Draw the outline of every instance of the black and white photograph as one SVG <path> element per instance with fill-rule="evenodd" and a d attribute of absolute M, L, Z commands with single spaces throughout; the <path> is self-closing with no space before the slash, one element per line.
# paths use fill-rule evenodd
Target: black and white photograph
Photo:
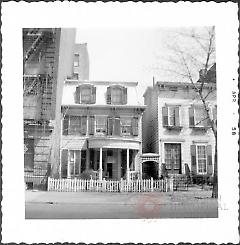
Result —
<path fill-rule="evenodd" d="M 237 21 L 237 16 L 230 18 L 225 43 L 222 39 L 227 24 L 222 24 L 220 16 L 224 9 L 224 5 L 207 3 L 199 5 L 199 12 L 205 11 L 206 20 L 201 20 L 197 5 L 183 5 L 177 16 L 186 15 L 178 22 L 176 17 L 170 21 L 170 17 L 163 23 L 164 17 L 155 14 L 176 12 L 176 6 L 153 3 L 144 8 L 144 4 L 130 4 L 126 11 L 127 3 L 120 6 L 113 3 L 78 4 L 62 3 L 55 13 L 50 11 L 55 4 L 36 4 L 29 6 L 30 18 L 38 6 L 45 10 L 47 20 L 41 20 L 39 12 L 33 22 L 25 16 L 20 24 L 10 22 L 3 32 L 3 84 L 11 81 L 11 73 L 14 77 L 11 87 L 17 84 L 8 110 L 5 101 L 11 95 L 6 93 L 10 88 L 3 87 L 3 115 L 3 129 L 7 124 L 8 134 L 3 131 L 3 174 L 3 198 L 19 208 L 18 219 L 23 223 L 24 235 L 28 230 L 35 234 L 44 222 L 44 230 L 48 235 L 43 239 L 38 235 L 34 238 L 28 237 L 20 242 L 115 242 L 117 230 L 126 231 L 127 236 L 123 238 L 118 233 L 119 242 L 210 242 L 225 241 L 221 235 L 217 236 L 223 228 L 225 220 L 237 222 L 238 186 L 237 142 L 238 138 L 237 69 L 237 26 L 233 20 Z M 18 44 L 12 48 L 7 40 L 14 38 L 7 30 L 15 26 Z M 9 58 L 4 67 L 5 50 L 9 50 L 8 57 L 12 57 L 17 50 L 17 56 L 12 66 Z M 229 234 L 227 241 L 236 241 L 237 225 Z M 115 230 L 106 240 L 101 232 L 107 229 Z M 15 2 L 15 10 L 20 9 L 19 16 L 27 11 Z M 229 4 L 228 14 L 236 12 L 236 5 Z M 157 237 L 156 230 L 168 231 L 162 238 Z M 77 227 L 87 234 L 77 238 Z M 2 10 L 14 14 L 9 8 L 10 3 Z M 146 230 L 149 241 L 140 235 Z M 142 14 L 152 17 L 145 21 L 141 18 Z M 14 131 L 10 127 L 14 121 L 18 124 Z M 13 229 L 9 220 L 6 230 Z M 216 6 L 216 13 L 212 16 L 213 6 Z M 214 233 L 210 234 L 210 227 L 215 227 Z M 170 237 L 172 232 L 177 232 L 175 238 Z M 92 222 L 97 222 L 91 232 Z M 54 229 L 50 235 L 46 229 Z M 10 19 L 5 13 L 3 20 Z M 16 74 L 11 70 L 16 65 Z M 228 63 L 228 57 L 232 57 L 232 62 Z M 67 226 L 67 234 L 62 233 Z M 6 241 L 12 242 L 7 235 Z M 97 235 L 91 238 L 95 230 Z M 233 38 L 227 36 L 232 32 Z M 61 19 L 65 12 L 65 20 Z"/>
<path fill-rule="evenodd" d="M 26 188 L 26 218 L 194 218 L 218 218 L 217 199 L 217 119 L 215 41 L 215 26 L 205 27 L 150 29 L 105 29 L 89 30 L 58 28 L 35 28 L 23 29 L 23 55 L 24 69 L 23 76 L 24 150 L 24 173 Z M 77 42 L 75 38 L 84 39 L 89 42 Z M 136 82 L 128 80 L 135 77 Z M 99 80 L 90 78 L 99 76 Z"/>

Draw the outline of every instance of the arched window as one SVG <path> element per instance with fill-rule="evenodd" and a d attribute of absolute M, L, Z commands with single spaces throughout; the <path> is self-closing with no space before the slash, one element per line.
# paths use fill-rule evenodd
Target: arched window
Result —
<path fill-rule="evenodd" d="M 86 84 L 84 84 L 77 87 L 76 88 L 75 99 L 76 103 L 81 104 L 92 104 L 96 103 L 96 87 L 92 86 L 94 85 Z"/>
<path fill-rule="evenodd" d="M 124 87 L 119 85 L 114 85 L 107 88 L 107 104 L 127 104 L 127 88 Z"/>

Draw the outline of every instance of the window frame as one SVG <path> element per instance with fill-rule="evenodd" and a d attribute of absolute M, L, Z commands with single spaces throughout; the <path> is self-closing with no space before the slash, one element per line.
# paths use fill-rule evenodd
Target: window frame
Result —
<path fill-rule="evenodd" d="M 62 136 L 65 135 L 63 136 L 68 136 L 72 135 L 79 136 L 86 136 L 87 134 L 87 116 L 85 115 L 78 116 L 74 115 L 66 115 L 67 119 L 65 118 L 62 119 Z M 71 117 L 75 117 L 79 118 L 79 124 L 80 126 L 78 132 L 69 130 L 72 128 L 70 128 L 71 122 Z M 64 128 L 64 120 L 67 120 L 67 129 L 67 133 L 65 134 L 63 133 Z M 84 117 L 86 121 L 85 128 L 86 126 L 85 130 L 85 133 L 82 133 L 83 127 L 83 119 Z"/>
<path fill-rule="evenodd" d="M 120 116 L 120 134 L 123 136 L 131 136 L 132 134 L 132 123 L 133 117 L 131 116 Z M 122 121 L 122 120 L 126 119 L 125 120 L 129 119 L 129 124 L 124 124 L 123 126 Z M 123 127 L 127 127 L 129 130 L 129 132 L 122 132 Z"/>
<path fill-rule="evenodd" d="M 207 145 L 205 144 L 195 144 L 196 146 L 196 166 L 197 174 L 202 175 L 206 175 L 208 170 L 207 167 L 208 169 L 208 160 L 207 149 Z M 201 158 L 199 159 L 201 160 L 205 160 L 205 172 L 199 172 L 199 160 L 198 147 L 204 147 L 205 153 L 205 159 Z"/>
<path fill-rule="evenodd" d="M 94 135 L 107 135 L 108 128 L 107 123 L 108 125 L 108 116 L 106 115 L 94 115 Z M 99 118 L 104 118 L 105 120 L 105 124 L 101 124 L 104 125 L 105 125 L 105 132 L 99 131 L 101 132 L 97 132 L 98 125 L 97 124 L 97 119 Z"/>

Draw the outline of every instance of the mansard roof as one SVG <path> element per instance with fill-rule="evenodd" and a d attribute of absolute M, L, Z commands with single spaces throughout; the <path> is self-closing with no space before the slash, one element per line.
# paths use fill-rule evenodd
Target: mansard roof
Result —
<path fill-rule="evenodd" d="M 74 95 L 77 87 L 81 85 L 88 84 L 92 85 L 97 88 L 96 89 L 96 103 L 89 106 L 96 106 L 100 107 L 105 106 L 112 106 L 107 104 L 106 96 L 107 90 L 107 88 L 111 86 L 118 85 L 127 88 L 127 104 L 123 105 L 119 105 L 121 108 L 122 107 L 144 107 L 144 106 L 141 102 L 140 96 L 137 88 L 138 84 L 138 82 L 116 81 L 98 81 L 80 80 L 67 79 L 64 84 L 63 90 L 62 105 L 75 106 L 80 104 L 75 104 Z M 117 104 L 114 107 L 118 106 Z"/>

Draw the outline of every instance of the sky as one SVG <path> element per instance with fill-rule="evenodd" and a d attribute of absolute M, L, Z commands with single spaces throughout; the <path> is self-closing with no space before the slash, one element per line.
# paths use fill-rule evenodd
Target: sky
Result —
<path fill-rule="evenodd" d="M 173 81 L 177 82 L 184 81 L 179 76 L 166 70 L 166 67 L 169 67 L 168 59 L 170 54 L 169 43 L 173 46 L 176 41 L 181 44 L 188 45 L 189 40 L 177 39 L 175 33 L 183 30 L 180 28 L 162 28 L 134 29 L 128 28 L 106 29 L 103 28 L 99 29 L 77 29 L 76 43 L 87 43 L 89 56 L 90 76 L 90 80 L 121 81 L 138 81 L 142 95 L 147 86 L 152 86 L 154 76 L 155 81 Z M 199 31 L 202 28 L 194 28 Z"/>

